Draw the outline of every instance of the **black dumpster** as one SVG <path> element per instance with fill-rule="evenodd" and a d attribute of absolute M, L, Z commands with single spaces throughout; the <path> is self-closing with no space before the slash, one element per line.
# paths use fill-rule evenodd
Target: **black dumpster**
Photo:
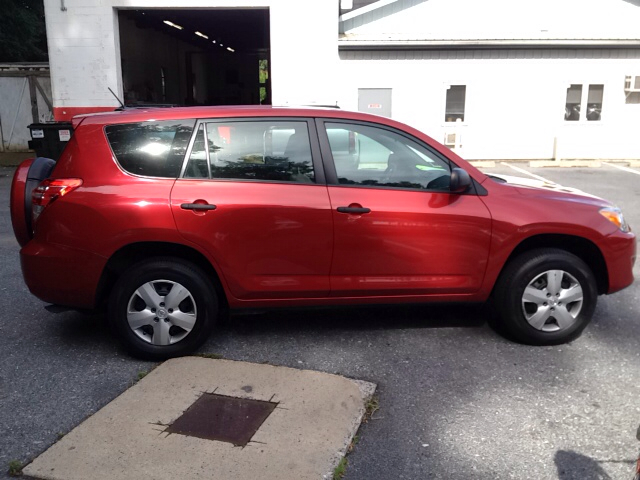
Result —
<path fill-rule="evenodd" d="M 72 124 L 69 122 L 52 122 L 50 123 L 36 123 L 29 125 L 32 140 L 28 142 L 29 148 L 35 150 L 37 156 L 49 158 L 57 161 L 66 145 L 70 139 L 73 132 Z"/>

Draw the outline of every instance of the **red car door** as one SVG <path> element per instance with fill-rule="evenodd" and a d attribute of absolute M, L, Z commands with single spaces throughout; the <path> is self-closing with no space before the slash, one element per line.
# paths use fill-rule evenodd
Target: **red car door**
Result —
<path fill-rule="evenodd" d="M 331 287 L 333 296 L 372 296 L 469 294 L 479 290 L 487 264 L 491 234 L 491 218 L 486 206 L 476 194 L 453 194 L 448 191 L 450 174 L 450 164 L 423 144 L 397 131 L 380 126 L 326 121 L 322 132 L 324 149 L 323 156 L 334 161 L 327 172 L 334 223 L 334 252 L 331 270 Z"/>
<path fill-rule="evenodd" d="M 329 199 L 322 171 L 314 166 L 314 156 L 319 160 L 314 123 L 303 120 L 246 119 L 229 121 L 201 121 L 188 152 L 189 160 L 172 190 L 171 205 L 178 229 L 186 239 L 200 246 L 214 259 L 233 296 L 240 299 L 303 298 L 328 296 L 330 290 L 329 275 L 332 254 L 333 230 Z M 310 142 L 310 130 L 313 134 L 314 142 Z"/>

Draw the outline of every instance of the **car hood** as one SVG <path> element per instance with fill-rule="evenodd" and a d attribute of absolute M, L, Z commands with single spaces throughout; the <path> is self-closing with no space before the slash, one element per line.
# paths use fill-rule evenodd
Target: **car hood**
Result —
<path fill-rule="evenodd" d="M 538 193 L 546 198 L 552 198 L 560 200 L 577 202 L 595 205 L 596 206 L 607 206 L 611 203 L 597 196 L 572 187 L 567 187 L 550 181 L 499 174 L 489 174 L 489 178 L 501 184 L 516 187 L 523 194 L 534 194 Z"/>

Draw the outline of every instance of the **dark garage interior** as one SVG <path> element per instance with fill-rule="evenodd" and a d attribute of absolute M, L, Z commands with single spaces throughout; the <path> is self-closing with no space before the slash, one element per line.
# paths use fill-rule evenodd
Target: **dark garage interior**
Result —
<path fill-rule="evenodd" d="M 125 105 L 161 104 L 166 105 L 254 105 L 271 103 L 269 70 L 270 56 L 269 9 L 165 9 L 119 10 L 119 27 L 122 76 Z"/>

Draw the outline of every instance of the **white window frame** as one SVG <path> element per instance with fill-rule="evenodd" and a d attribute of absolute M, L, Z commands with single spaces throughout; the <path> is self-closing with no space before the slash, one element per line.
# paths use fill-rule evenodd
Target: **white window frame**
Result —
<path fill-rule="evenodd" d="M 580 103 L 580 115 L 578 121 L 570 121 L 563 118 L 563 125 L 582 125 L 587 124 L 598 125 L 603 123 L 606 98 L 606 91 L 608 91 L 607 82 L 603 81 L 591 81 L 579 80 L 577 81 L 571 81 L 567 83 L 564 92 L 564 105 L 566 109 L 567 91 L 572 85 L 581 85 L 582 89 Z M 598 120 L 589 120 L 586 118 L 588 101 L 589 87 L 595 85 L 603 85 L 602 103 L 601 112 L 600 111 L 601 118 Z"/>
<path fill-rule="evenodd" d="M 442 126 L 450 128 L 457 126 L 466 126 L 468 123 L 468 109 L 469 101 L 468 103 L 469 85 L 467 82 L 462 81 L 458 82 L 447 82 L 443 84 L 442 94 L 441 96 L 442 100 L 440 112 L 440 117 Z M 441 120 L 446 117 L 447 99 L 447 91 L 453 86 L 465 86 L 464 120 L 462 121 L 449 122 Z"/>

